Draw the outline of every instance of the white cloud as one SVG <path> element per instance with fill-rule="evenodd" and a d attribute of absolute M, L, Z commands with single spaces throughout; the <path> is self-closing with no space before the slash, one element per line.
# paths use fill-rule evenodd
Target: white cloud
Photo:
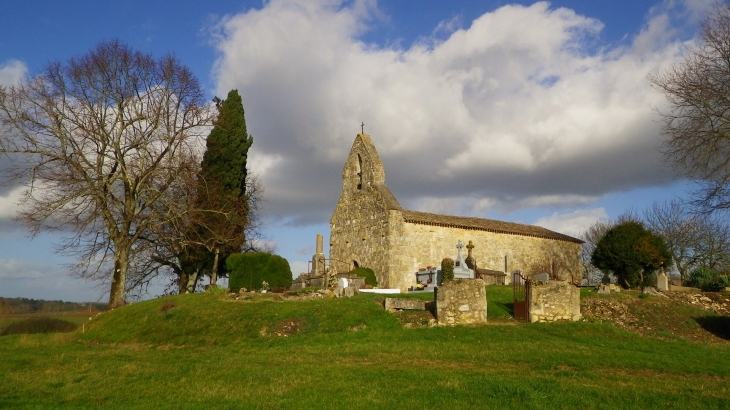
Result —
<path fill-rule="evenodd" d="M 18 204 L 25 189 L 23 186 L 17 186 L 10 190 L 5 192 L 0 192 L 0 220 L 4 219 L 8 220 L 15 216 L 19 208 Z"/>
<path fill-rule="evenodd" d="M 434 29 L 442 38 L 422 39 L 408 49 L 362 43 L 358 38 L 367 28 L 367 14 L 378 14 L 372 3 L 358 1 L 354 7 L 337 1 L 271 0 L 264 7 L 221 20 L 215 44 L 220 53 L 215 69 L 219 96 L 236 87 L 242 94 L 257 157 L 265 171 L 262 178 L 270 205 L 267 210 L 276 215 L 300 215 L 301 220 L 320 221 L 328 217 L 341 191 L 340 171 L 361 121 L 365 122 L 365 132 L 371 134 L 389 173 L 386 181 L 402 203 L 420 202 L 423 210 L 437 211 L 464 198 L 477 211 L 499 204 L 512 208 L 548 203 L 552 205 L 584 204 L 608 192 L 668 183 L 674 177 L 662 167 L 657 126 L 651 106 L 662 106 L 664 97 L 651 89 L 646 75 L 678 58 L 683 48 L 670 28 L 686 9 L 669 2 L 653 10 L 644 29 L 627 45 L 615 47 L 590 47 L 603 23 L 542 1 L 529 7 L 510 5 L 482 15 L 465 28 L 456 29 L 455 20 L 446 21 Z M 699 10 L 700 1 L 691 4 Z"/>
<path fill-rule="evenodd" d="M 10 60 L 0 65 L 0 86 L 7 86 L 14 85 L 20 82 L 27 74 L 28 70 L 27 66 L 23 62 L 16 60 Z"/>
<path fill-rule="evenodd" d="M 592 225 L 599 220 L 608 220 L 608 216 L 604 208 L 597 208 L 588 210 L 581 210 L 566 214 L 554 213 L 551 216 L 538 219 L 534 224 L 551 230 L 569 235 L 578 238 Z"/>
<path fill-rule="evenodd" d="M 0 258 L 0 297 L 23 297 L 50 300 L 85 301 L 99 301 L 108 290 L 105 286 L 71 277 L 63 269 L 41 262 L 33 262 L 25 260 Z"/>
<path fill-rule="evenodd" d="M 44 277 L 44 273 L 52 270 L 48 265 L 41 263 L 36 263 L 25 260 L 13 259 L 6 259 L 0 258 L 0 280 L 10 280 L 17 279 L 26 280 L 42 278 Z"/>
<path fill-rule="evenodd" d="M 290 261 L 290 266 L 293 278 L 297 278 L 301 273 L 307 273 L 309 268 L 309 262 L 305 261 L 292 261 L 291 263 Z"/>

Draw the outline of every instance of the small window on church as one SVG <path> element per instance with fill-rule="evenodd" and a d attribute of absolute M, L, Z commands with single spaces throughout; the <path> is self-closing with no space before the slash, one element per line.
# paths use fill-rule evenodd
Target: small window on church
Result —
<path fill-rule="evenodd" d="M 359 265 L 357 261 L 353 260 L 353 264 L 354 268 L 359 268 Z"/>
<path fill-rule="evenodd" d="M 362 189 L 362 159 L 359 153 L 358 155 L 357 172 L 358 180 L 357 189 L 360 190 Z"/>

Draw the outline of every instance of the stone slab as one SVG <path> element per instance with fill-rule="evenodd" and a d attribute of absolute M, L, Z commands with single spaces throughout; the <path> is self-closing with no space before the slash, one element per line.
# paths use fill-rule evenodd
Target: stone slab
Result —
<path fill-rule="evenodd" d="M 366 293 L 385 294 L 398 294 L 402 291 L 398 288 L 394 288 L 392 289 L 360 289 L 359 291 L 362 293 Z"/>
<path fill-rule="evenodd" d="M 418 299 L 389 298 L 385 298 L 384 303 L 384 308 L 387 310 L 427 310 L 427 301 Z"/>

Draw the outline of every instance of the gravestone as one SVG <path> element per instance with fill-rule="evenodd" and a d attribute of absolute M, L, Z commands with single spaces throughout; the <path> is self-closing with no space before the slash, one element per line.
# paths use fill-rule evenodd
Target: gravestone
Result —
<path fill-rule="evenodd" d="M 457 251 L 457 256 L 454 263 L 454 279 L 474 279 L 474 271 L 468 267 L 464 259 L 462 254 L 462 250 L 464 246 L 460 239 L 456 245 Z"/>
<path fill-rule="evenodd" d="M 550 279 L 548 274 L 546 273 L 541 273 L 533 276 L 532 279 L 536 281 L 547 281 Z"/>
<path fill-rule="evenodd" d="M 662 270 L 657 276 L 657 289 L 660 291 L 669 291 L 669 283 L 668 278 Z"/>

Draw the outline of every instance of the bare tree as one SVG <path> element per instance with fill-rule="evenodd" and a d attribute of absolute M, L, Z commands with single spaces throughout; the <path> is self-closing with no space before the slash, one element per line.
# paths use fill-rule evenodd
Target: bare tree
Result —
<path fill-rule="evenodd" d="M 585 279 L 587 279 L 589 283 L 595 283 L 600 281 L 605 274 L 591 263 L 591 256 L 598 242 L 605 234 L 609 229 L 615 226 L 615 222 L 609 221 L 601 221 L 599 220 L 589 227 L 580 237 L 584 242 L 582 246 L 582 261 L 584 273 L 583 274 Z"/>
<path fill-rule="evenodd" d="M 551 280 L 569 280 L 573 281 L 574 279 L 570 273 L 568 272 L 562 259 L 559 258 L 546 256 L 547 257 L 542 258 L 531 264 L 528 270 L 528 274 L 531 275 L 546 273 Z"/>
<path fill-rule="evenodd" d="M 718 1 L 707 15 L 701 26 L 700 41 L 696 46 L 689 48 L 683 60 L 650 77 L 654 86 L 665 95 L 669 103 L 668 108 L 657 111 L 662 118 L 661 130 L 664 137 L 664 154 L 668 161 L 683 175 L 695 180 L 698 184 L 694 202 L 704 211 L 710 211 L 730 208 L 730 121 L 730 26 L 730 4 Z"/>
<path fill-rule="evenodd" d="M 679 200 L 656 202 L 644 212 L 644 221 L 648 229 L 658 235 L 663 237 L 673 257 L 674 263 L 683 282 L 687 279 L 691 270 L 698 267 L 706 267 L 712 269 L 724 269 L 730 261 L 730 226 L 722 216 L 695 212 L 687 205 Z"/>
<path fill-rule="evenodd" d="M 78 256 L 81 277 L 110 277 L 109 308 L 124 305 L 130 262 L 145 250 L 141 238 L 178 216 L 156 212 L 159 203 L 175 201 L 176 182 L 197 169 L 199 162 L 196 153 L 211 121 L 211 111 L 206 103 L 196 78 L 171 55 L 158 60 L 135 51 L 117 41 L 100 44 L 87 54 L 70 60 L 66 64 L 54 63 L 47 66 L 41 75 L 15 86 L 0 89 L 0 152 L 11 156 L 12 166 L 7 176 L 26 187 L 20 219 L 29 226 L 33 235 L 45 229 L 58 230 L 71 234 L 63 239 L 59 250 Z"/>

